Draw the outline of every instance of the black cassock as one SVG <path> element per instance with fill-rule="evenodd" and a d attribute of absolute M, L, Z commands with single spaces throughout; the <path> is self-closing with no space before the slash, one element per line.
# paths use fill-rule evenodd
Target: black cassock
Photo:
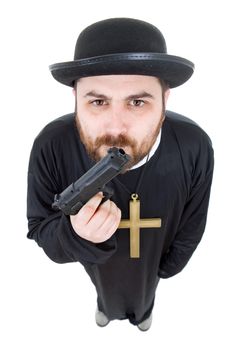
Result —
<path fill-rule="evenodd" d="M 204 131 L 191 120 L 175 113 L 167 111 L 162 130 L 161 141 L 155 153 L 148 162 L 138 194 L 141 202 L 141 218 L 162 218 L 162 228 L 146 228 L 140 230 L 140 258 L 130 258 L 129 229 L 119 229 L 107 242 L 96 244 L 79 237 L 72 228 L 69 218 L 60 211 L 56 213 L 51 207 L 55 194 L 60 193 L 69 185 L 85 173 L 94 163 L 90 160 L 80 139 L 75 124 L 74 114 L 70 114 L 57 119 L 46 126 L 36 138 L 31 153 L 28 174 L 28 187 L 27 212 L 29 227 L 28 238 L 34 239 L 50 258 L 57 263 L 81 262 L 96 287 L 99 309 L 105 313 L 110 320 L 129 318 L 131 323 L 137 324 L 147 318 L 153 307 L 156 286 L 158 277 L 167 278 L 179 273 L 186 265 L 201 239 L 205 228 L 213 170 L 213 152 L 210 139 Z M 122 175 L 110 183 L 115 192 L 112 199 L 122 211 L 122 219 L 128 219 L 130 194 L 123 187 L 134 193 L 143 165 Z"/>

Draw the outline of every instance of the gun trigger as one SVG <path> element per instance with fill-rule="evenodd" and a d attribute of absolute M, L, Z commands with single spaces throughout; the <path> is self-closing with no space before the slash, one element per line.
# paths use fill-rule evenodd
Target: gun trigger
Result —
<path fill-rule="evenodd" d="M 114 193 L 113 189 L 107 186 L 104 186 L 102 190 L 104 198 L 103 196 L 103 198 L 101 204 L 102 204 L 106 201 L 111 198 Z"/>

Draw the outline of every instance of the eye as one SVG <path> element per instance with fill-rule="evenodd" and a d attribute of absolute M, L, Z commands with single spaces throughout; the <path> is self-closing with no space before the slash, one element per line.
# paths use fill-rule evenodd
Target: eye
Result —
<path fill-rule="evenodd" d="M 139 99 L 135 99 L 129 102 L 131 103 L 128 103 L 132 106 L 137 107 L 142 107 L 145 103 L 145 101 Z"/>
<path fill-rule="evenodd" d="M 95 99 L 97 100 L 90 101 L 90 105 L 91 104 L 95 106 L 102 106 L 107 104 L 107 102 L 105 100 L 101 99 Z"/>

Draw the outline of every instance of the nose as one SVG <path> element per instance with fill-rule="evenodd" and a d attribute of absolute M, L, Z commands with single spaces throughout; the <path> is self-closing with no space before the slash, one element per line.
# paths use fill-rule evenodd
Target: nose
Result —
<path fill-rule="evenodd" d="M 118 136 L 120 134 L 125 134 L 127 130 L 126 125 L 126 114 L 123 108 L 122 108 L 118 106 L 112 106 L 111 110 L 107 111 L 109 112 L 107 118 L 105 129 L 107 134 L 114 136 Z"/>

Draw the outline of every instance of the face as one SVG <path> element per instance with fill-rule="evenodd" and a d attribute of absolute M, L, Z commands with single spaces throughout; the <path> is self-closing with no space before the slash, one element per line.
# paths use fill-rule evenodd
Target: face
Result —
<path fill-rule="evenodd" d="M 115 146 L 121 148 L 133 158 L 128 168 L 136 164 L 147 155 L 156 140 L 164 119 L 164 112 L 167 99 L 169 94 L 169 89 L 163 94 L 160 82 L 157 78 L 149 76 L 129 75 L 108 75 L 106 76 L 99 76 L 82 78 L 77 82 L 75 94 L 76 100 L 76 123 L 82 141 L 90 157 L 97 161 L 106 155 L 108 148 Z"/>

